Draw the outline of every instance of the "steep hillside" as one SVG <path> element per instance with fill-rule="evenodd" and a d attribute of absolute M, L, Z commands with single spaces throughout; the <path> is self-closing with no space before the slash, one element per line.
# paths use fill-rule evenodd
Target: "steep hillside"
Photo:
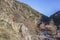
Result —
<path fill-rule="evenodd" d="M 49 22 L 54 25 L 55 25 L 56 29 L 55 27 L 56 31 L 56 35 L 55 33 L 56 40 L 60 40 L 60 11 L 57 11 L 57 12 L 50 16 L 50 20 L 54 22 L 52 23 L 53 22 Z"/>
<path fill-rule="evenodd" d="M 59 25 L 60 27 L 60 11 L 56 12 L 55 14 L 51 15 L 51 17 L 49 18 L 53 19 L 54 23 L 57 27 L 58 31 L 60 29 Z"/>
<path fill-rule="evenodd" d="M 57 12 L 49 17 L 46 16 L 38 12 L 26 4 L 24 3 L 19 2 L 16 0 L 0 0 L 0 40 L 60 40 L 60 11 Z"/>
<path fill-rule="evenodd" d="M 19 2 L 15 0 L 0 0 L 0 40 L 34 40 L 34 39 L 38 40 L 36 39 L 40 40 L 38 37 L 34 38 L 36 34 L 37 35 L 39 31 L 39 30 L 37 26 L 39 25 L 37 24 L 40 24 L 42 17 L 46 18 L 45 15 L 43 15 L 35 10 L 33 9 L 29 6 L 23 3 Z"/>

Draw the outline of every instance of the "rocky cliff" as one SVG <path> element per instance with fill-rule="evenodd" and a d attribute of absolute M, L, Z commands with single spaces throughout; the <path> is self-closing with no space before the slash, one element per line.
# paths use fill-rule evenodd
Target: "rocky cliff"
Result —
<path fill-rule="evenodd" d="M 17 0 L 0 0 L 0 40 L 45 40 L 45 38 L 51 38 L 51 35 L 55 35 L 56 34 L 56 24 L 54 24 L 56 22 L 54 21 L 56 18 L 54 19 L 55 15 L 53 15 L 53 17 L 51 16 L 50 18 L 38 12 L 26 4 L 17 1 Z M 57 17 L 58 19 L 57 20 L 60 18 Z M 46 35 L 49 35 L 49 36 L 46 36 Z M 58 36 L 56 35 L 56 36 Z M 56 21 L 57 22 L 57 21 Z M 53 37 L 53 36 L 52 36 Z M 55 38 L 54 38 L 55 39 Z M 46 39 L 47 40 L 47 39 Z"/>

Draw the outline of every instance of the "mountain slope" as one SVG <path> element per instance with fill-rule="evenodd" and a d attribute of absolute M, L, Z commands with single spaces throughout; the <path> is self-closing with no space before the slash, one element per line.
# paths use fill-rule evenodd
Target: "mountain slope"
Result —
<path fill-rule="evenodd" d="M 53 19 L 54 23 L 58 28 L 59 29 L 58 25 L 59 27 L 60 25 L 60 11 L 56 12 L 55 14 L 51 15 L 51 17 L 49 18 Z"/>
<path fill-rule="evenodd" d="M 0 0 L 0 40 L 50 40 L 48 39 L 52 40 L 56 40 L 54 39 L 59 40 L 60 38 L 59 34 L 60 36 L 60 11 L 57 12 L 49 17 L 46 16 L 38 12 L 26 4 L 24 3 L 19 2 L 16 0 Z M 58 29 L 59 29 L 59 30 L 58 31 Z"/>
<path fill-rule="evenodd" d="M 43 16 L 46 16 L 42 14 L 31 8 L 30 6 L 26 5 L 27 4 L 22 3 L 15 0 L 0 0 L 0 34 L 1 36 L 0 36 L 0 40 L 28 40 L 29 39 L 29 40 L 31 39 L 34 40 L 34 39 L 38 39 L 38 37 L 37 38 L 34 38 L 36 34 L 37 35 L 38 32 L 39 32 L 39 29 L 38 29 L 37 24 L 39 24 L 40 23 L 40 21 L 42 19 Z M 38 23 L 39 22 L 39 23 Z M 33 36 L 34 36 L 34 37 Z M 31 38 L 32 37 L 32 38 Z"/>

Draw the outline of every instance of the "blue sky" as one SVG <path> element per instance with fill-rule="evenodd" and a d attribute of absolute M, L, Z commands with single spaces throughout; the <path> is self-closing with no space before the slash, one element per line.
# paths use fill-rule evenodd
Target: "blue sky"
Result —
<path fill-rule="evenodd" d="M 56 12 L 60 10 L 60 0 L 19 0 L 17 1 L 23 2 L 27 4 L 32 7 L 32 8 L 45 15 L 49 16 Z"/>

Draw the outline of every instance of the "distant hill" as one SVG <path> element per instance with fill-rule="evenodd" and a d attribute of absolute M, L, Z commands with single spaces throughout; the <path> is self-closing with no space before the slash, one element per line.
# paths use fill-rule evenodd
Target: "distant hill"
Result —
<path fill-rule="evenodd" d="M 50 16 L 51 19 L 53 19 L 55 25 L 58 26 L 60 26 L 60 11 L 57 12 Z M 60 29 L 59 27 L 57 28 Z"/>

